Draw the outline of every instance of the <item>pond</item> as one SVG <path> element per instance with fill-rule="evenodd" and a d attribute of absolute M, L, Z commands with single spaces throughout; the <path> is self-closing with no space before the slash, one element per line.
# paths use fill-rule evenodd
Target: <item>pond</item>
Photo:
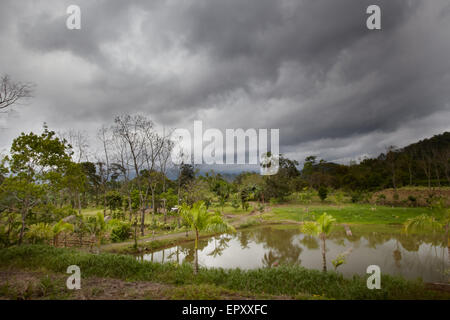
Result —
<path fill-rule="evenodd" d="M 334 270 L 332 262 L 339 254 L 345 254 L 346 263 L 338 267 L 338 271 L 348 277 L 354 274 L 366 275 L 366 270 L 369 265 L 378 265 L 383 273 L 400 276 L 410 279 L 422 278 L 425 282 L 439 282 L 448 281 L 450 268 L 449 255 L 446 242 L 443 235 L 406 235 L 402 233 L 400 227 L 392 226 L 366 226 L 362 225 L 352 227 L 352 236 L 347 236 L 343 228 L 337 227 L 326 240 L 326 262 L 328 270 Z M 321 243 L 318 237 L 309 236 L 301 233 L 298 226 L 265 226 L 241 230 L 233 235 L 222 235 L 200 240 L 199 245 L 199 265 L 206 267 L 237 268 L 246 269 L 274 267 L 281 264 L 297 264 L 306 268 L 322 270 L 323 264 L 322 258 Z M 137 259 L 158 262 L 194 262 L 194 241 L 184 244 L 142 255 Z"/>

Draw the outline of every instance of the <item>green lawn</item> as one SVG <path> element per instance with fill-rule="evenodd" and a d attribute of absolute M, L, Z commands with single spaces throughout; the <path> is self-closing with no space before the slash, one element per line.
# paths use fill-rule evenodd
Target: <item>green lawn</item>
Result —
<path fill-rule="evenodd" d="M 338 206 L 333 205 L 325 206 L 310 206 L 307 213 L 306 206 L 284 206 L 274 207 L 271 212 L 264 215 L 264 218 L 270 220 L 284 220 L 305 221 L 314 220 L 320 215 L 325 212 L 335 217 L 338 223 L 374 224 L 402 224 L 408 219 L 423 214 L 431 214 L 432 210 L 428 208 L 411 208 L 399 207 L 377 206 L 353 204 Z"/>

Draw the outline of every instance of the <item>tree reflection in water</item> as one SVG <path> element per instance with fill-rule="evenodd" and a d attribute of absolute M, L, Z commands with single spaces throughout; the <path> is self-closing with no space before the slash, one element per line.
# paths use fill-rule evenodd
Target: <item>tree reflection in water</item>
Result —
<path fill-rule="evenodd" d="M 332 232 L 327 240 L 328 255 L 333 258 L 349 247 L 353 248 L 352 253 L 348 256 L 347 261 L 340 271 L 346 276 L 365 271 L 369 259 L 380 266 L 386 274 L 399 274 L 412 279 L 419 277 L 433 281 L 442 281 L 445 272 L 450 266 L 447 259 L 447 243 L 443 244 L 442 235 L 414 234 L 408 235 L 401 232 L 402 228 L 393 226 L 366 226 L 360 227 L 352 226 L 352 236 L 348 237 L 342 229 L 336 227 L 337 232 Z M 290 264 L 302 264 L 309 268 L 320 269 L 320 262 L 317 258 L 317 250 L 320 250 L 320 244 L 317 237 L 305 235 L 300 232 L 298 226 L 263 226 L 238 231 L 236 235 L 225 235 L 199 240 L 199 251 L 203 257 L 202 261 L 205 267 L 217 266 L 231 268 L 264 268 Z M 193 263 L 195 255 L 194 246 L 189 242 L 181 245 L 168 249 L 163 254 L 162 250 L 144 255 L 144 260 L 152 260 L 156 262 L 171 261 Z"/>

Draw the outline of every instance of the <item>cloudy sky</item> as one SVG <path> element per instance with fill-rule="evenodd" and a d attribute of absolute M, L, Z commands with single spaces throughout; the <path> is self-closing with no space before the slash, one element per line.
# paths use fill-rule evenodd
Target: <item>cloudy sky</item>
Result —
<path fill-rule="evenodd" d="M 71 129 L 85 130 L 93 136 L 98 126 L 111 124 L 114 116 L 124 113 L 145 113 L 162 128 L 192 128 L 193 120 L 202 120 L 205 128 L 280 128 L 280 151 L 301 161 L 308 155 L 316 155 L 327 160 L 347 163 L 351 159 L 376 155 L 388 145 L 402 146 L 420 139 L 450 130 L 450 1 L 364 0 L 154 0 L 76 0 L 64 1 L 0 0 L 0 74 L 8 74 L 14 79 L 36 83 L 35 97 L 8 115 L 0 115 L 0 150 L 6 150 L 14 137 L 22 131 L 39 131 L 44 121 L 55 131 Z M 366 8 L 371 4 L 378 4 L 382 10 L 382 30 L 372 31 L 366 28 Z M 72 4 L 80 5 L 82 14 L 82 30 L 66 29 L 66 8 Z"/>

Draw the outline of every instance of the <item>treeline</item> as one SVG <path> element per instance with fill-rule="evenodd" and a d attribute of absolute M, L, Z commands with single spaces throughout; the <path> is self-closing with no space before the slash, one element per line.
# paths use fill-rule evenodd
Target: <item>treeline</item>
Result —
<path fill-rule="evenodd" d="M 354 162 L 347 165 L 338 164 L 322 160 L 318 161 L 313 155 L 305 159 L 305 163 L 301 173 L 301 185 L 317 188 L 324 186 L 336 189 L 374 191 L 389 188 L 397 188 L 405 186 L 426 186 L 430 188 L 450 185 L 450 132 L 444 133 L 401 148 L 391 147 L 386 148 L 386 152 L 381 154 L 376 158 L 367 158 L 358 163 Z"/>

